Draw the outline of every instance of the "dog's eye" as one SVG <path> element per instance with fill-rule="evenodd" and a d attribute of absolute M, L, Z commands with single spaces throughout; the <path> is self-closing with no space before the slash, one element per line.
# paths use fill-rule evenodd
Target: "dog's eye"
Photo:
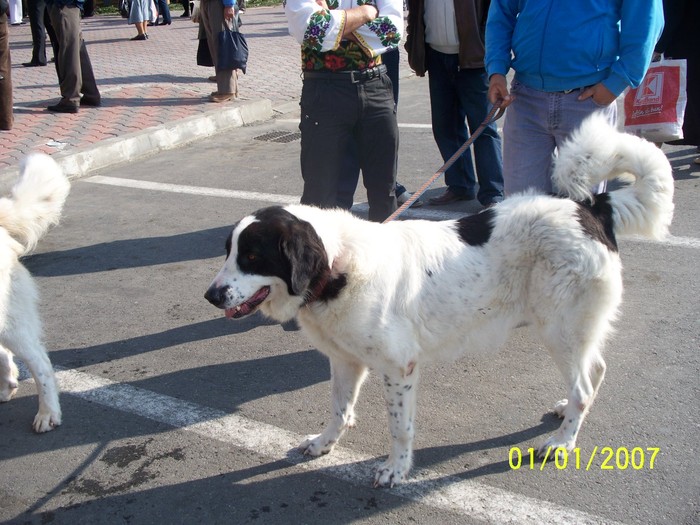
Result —
<path fill-rule="evenodd" d="M 255 254 L 251 253 L 250 252 L 247 256 L 247 258 L 249 261 L 253 261 L 257 260 L 257 256 Z"/>

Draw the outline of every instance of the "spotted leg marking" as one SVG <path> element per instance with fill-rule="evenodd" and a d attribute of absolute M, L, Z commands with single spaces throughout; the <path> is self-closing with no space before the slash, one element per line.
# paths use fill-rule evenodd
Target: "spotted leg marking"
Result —
<path fill-rule="evenodd" d="M 417 390 L 419 375 L 418 365 L 410 362 L 407 368 L 399 370 L 395 373 L 387 373 L 384 377 L 384 386 L 392 443 L 392 447 L 388 459 L 378 467 L 375 476 L 374 487 L 393 486 L 405 480 L 412 465 L 413 453 L 413 442 L 415 431 L 415 421 Z"/>

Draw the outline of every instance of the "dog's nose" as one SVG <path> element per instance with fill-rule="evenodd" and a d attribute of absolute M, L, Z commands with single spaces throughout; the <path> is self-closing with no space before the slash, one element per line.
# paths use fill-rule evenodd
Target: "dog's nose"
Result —
<path fill-rule="evenodd" d="M 207 291 L 204 296 L 209 302 L 215 306 L 219 307 L 223 307 L 225 302 L 226 295 L 229 288 L 228 286 L 223 286 L 223 287 L 212 285 Z"/>

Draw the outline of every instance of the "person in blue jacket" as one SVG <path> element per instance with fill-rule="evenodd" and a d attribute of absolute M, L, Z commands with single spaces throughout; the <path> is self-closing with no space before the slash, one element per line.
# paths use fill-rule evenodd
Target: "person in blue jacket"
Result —
<path fill-rule="evenodd" d="M 486 50 L 485 63 L 489 80 L 489 100 L 493 103 L 500 99 L 507 108 L 503 133 L 503 169 L 506 196 L 532 188 L 548 193 L 556 191 L 551 182 L 551 165 L 556 147 L 592 113 L 603 112 L 614 125 L 617 119 L 616 99 L 628 86 L 635 87 L 641 82 L 650 63 L 654 47 L 664 26 L 662 0 L 578 0 L 574 2 L 557 0 L 493 0 L 490 6 L 486 29 Z M 505 76 L 512 67 L 515 73 L 509 92 Z"/>

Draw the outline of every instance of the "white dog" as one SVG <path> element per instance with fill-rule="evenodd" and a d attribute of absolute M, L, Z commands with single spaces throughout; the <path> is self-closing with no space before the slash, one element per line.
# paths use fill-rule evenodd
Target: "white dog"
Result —
<path fill-rule="evenodd" d="M 69 183 L 59 167 L 50 157 L 42 154 L 32 154 L 24 160 L 20 168 L 20 178 L 13 188 L 11 197 L 0 199 L 0 345 L 0 402 L 9 401 L 18 389 L 18 371 L 10 351 L 25 362 L 35 381 L 38 393 L 39 409 L 34 419 L 33 428 L 36 432 L 46 432 L 61 424 L 61 413 L 56 382 L 53 369 L 41 340 L 41 323 L 38 311 L 38 292 L 31 276 L 18 258 L 31 251 L 50 226 L 58 222 L 62 208 L 70 189 Z"/>
<path fill-rule="evenodd" d="M 258 311 L 281 322 L 294 317 L 314 345 L 331 359 L 332 418 L 323 433 L 305 440 L 300 447 L 312 457 L 328 453 L 354 421 L 354 404 L 369 367 L 383 374 L 392 445 L 389 457 L 376 471 L 375 485 L 392 485 L 406 479 L 412 460 L 418 376 L 421 364 L 438 359 L 453 359 L 465 353 L 495 351 L 506 341 L 510 330 L 527 322 L 542 339 L 565 378 L 567 398 L 557 403 L 554 410 L 564 420 L 558 431 L 544 442 L 540 453 L 562 447 L 572 451 L 580 428 L 603 379 L 605 367 L 601 352 L 622 297 L 621 265 L 616 242 L 618 234 L 638 234 L 658 238 L 666 233 L 673 215 L 673 182 L 671 168 L 663 153 L 652 144 L 635 137 L 618 133 L 601 118 L 591 118 L 561 149 L 553 176 L 564 197 L 529 194 L 514 196 L 476 215 L 442 222 L 415 220 L 376 224 L 359 219 L 346 212 L 298 205 L 262 209 L 236 223 L 227 242 L 227 260 L 204 296 L 233 319 Z M 632 183 L 608 194 L 592 196 L 588 190 L 603 180 L 624 177 Z"/>

